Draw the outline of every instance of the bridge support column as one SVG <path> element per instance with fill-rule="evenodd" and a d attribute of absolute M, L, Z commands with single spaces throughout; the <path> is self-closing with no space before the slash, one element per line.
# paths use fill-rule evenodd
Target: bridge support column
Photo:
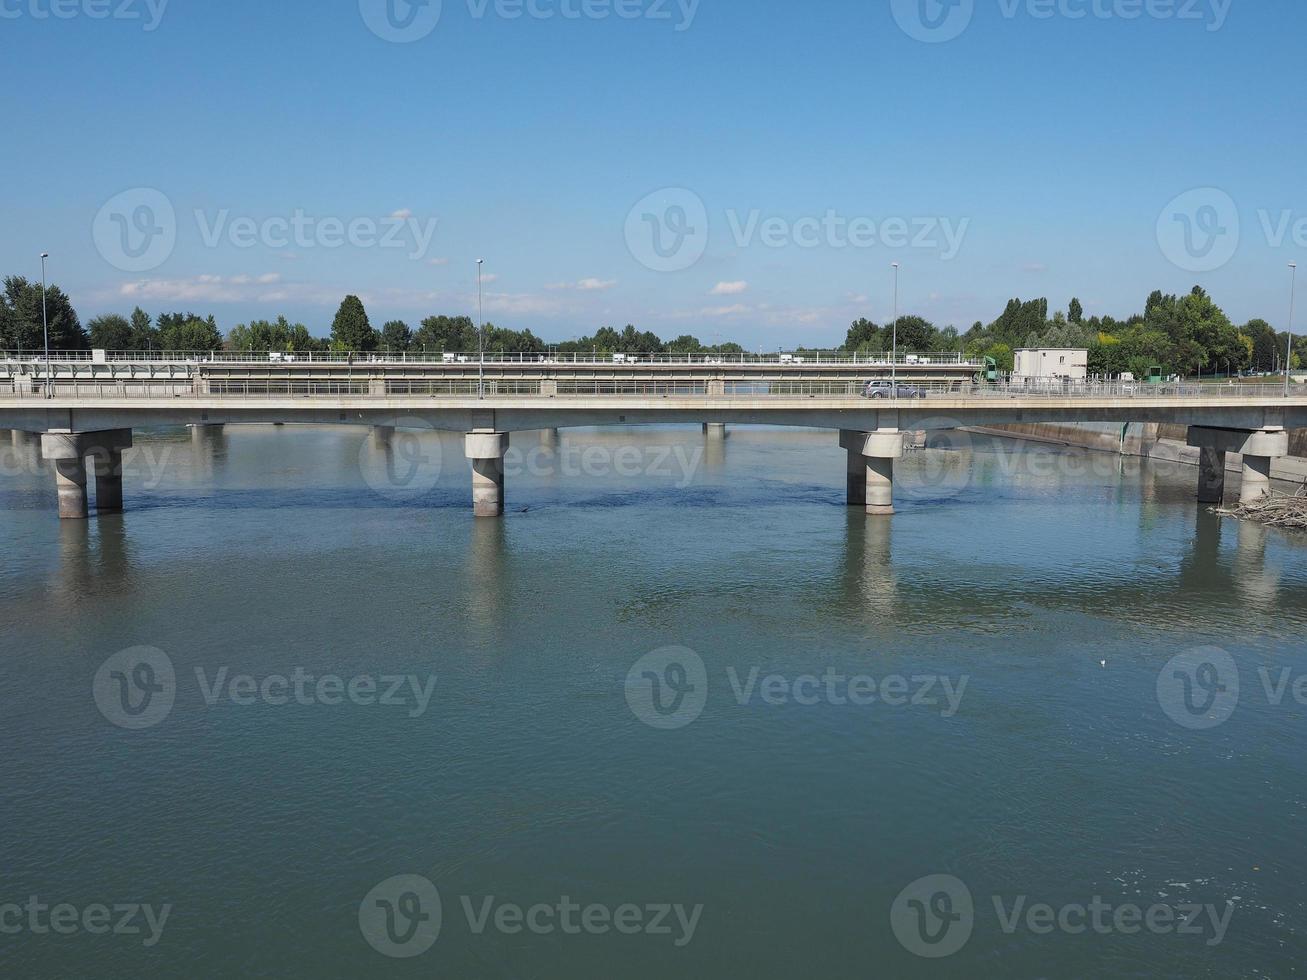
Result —
<path fill-rule="evenodd" d="M 1269 493 L 1271 460 L 1288 455 L 1288 434 L 1282 427 L 1268 427 L 1257 430 L 1230 429 L 1198 426 L 1191 426 L 1188 431 L 1188 446 L 1200 448 L 1200 487 L 1199 500 L 1203 500 L 1209 455 L 1214 466 L 1219 460 L 1222 484 L 1224 477 L 1224 455 L 1231 452 L 1240 454 L 1243 459 L 1240 498 L 1241 504 L 1255 502 Z"/>
<path fill-rule="evenodd" d="M 508 433 L 468 433 L 465 442 L 466 454 L 471 463 L 474 515 L 479 518 L 501 517 L 504 511 L 504 457 L 509 441 Z"/>
<path fill-rule="evenodd" d="M 543 447 L 551 449 L 556 449 L 560 439 L 560 434 L 557 428 L 540 429 L 540 442 Z"/>
<path fill-rule="evenodd" d="M 894 461 L 905 456 L 905 433 L 896 429 L 883 429 L 873 432 L 841 431 L 841 443 L 849 452 L 849 491 L 850 505 L 854 507 L 857 496 L 852 485 L 855 453 L 863 458 L 864 486 L 862 501 L 868 515 L 887 516 L 894 514 L 893 491 Z"/>
<path fill-rule="evenodd" d="M 727 428 L 725 423 L 704 423 L 703 428 L 703 432 L 710 439 L 724 440 L 726 437 L 726 430 Z"/>
<path fill-rule="evenodd" d="M 1270 493 L 1270 479 L 1271 457 L 1244 454 L 1242 458 L 1242 476 L 1240 492 L 1240 504 L 1254 503 Z"/>
<path fill-rule="evenodd" d="M 848 507 L 865 507 L 867 503 L 867 476 L 866 459 L 861 452 L 866 440 L 866 433 L 852 430 L 840 430 L 840 444 L 846 451 L 846 499 Z"/>
<path fill-rule="evenodd" d="M 123 510 L 122 473 L 122 451 L 133 446 L 131 429 L 78 433 L 48 433 L 42 436 L 42 454 L 55 462 L 60 519 L 84 521 L 88 516 L 87 477 L 86 456 L 92 456 L 95 462 L 97 511 L 106 513 Z"/>
<path fill-rule="evenodd" d="M 103 452 L 93 452 L 92 456 L 95 476 L 95 495 L 97 513 L 121 512 L 124 508 L 123 501 L 123 476 L 122 453 L 116 449 Z"/>
<path fill-rule="evenodd" d="M 373 427 L 372 434 L 375 443 L 380 446 L 384 446 L 392 441 L 395 431 L 395 427 L 387 425 L 378 425 Z"/>
<path fill-rule="evenodd" d="M 1226 464 L 1226 453 L 1212 448 L 1202 448 L 1200 452 L 1199 466 L 1198 499 L 1200 503 L 1219 503 L 1223 502 Z"/>

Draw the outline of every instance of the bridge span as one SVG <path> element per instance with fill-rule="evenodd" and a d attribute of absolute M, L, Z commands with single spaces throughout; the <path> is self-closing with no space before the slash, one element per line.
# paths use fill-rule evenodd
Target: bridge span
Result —
<path fill-rule="evenodd" d="M 474 513 L 482 518 L 503 514 L 505 492 L 503 458 L 513 433 L 574 427 L 703 423 L 707 438 L 723 438 L 728 424 L 757 424 L 835 429 L 847 454 L 848 503 L 878 515 L 893 514 L 894 461 L 905 454 L 905 432 L 1035 422 L 1171 423 L 1189 426 L 1189 445 L 1200 448 L 1199 501 L 1222 499 L 1226 453 L 1243 456 L 1242 500 L 1256 499 L 1268 491 L 1271 460 L 1288 454 L 1288 428 L 1307 427 L 1307 390 L 1284 393 L 1264 386 L 1085 384 L 1032 388 L 951 383 L 907 389 L 898 397 L 862 398 L 860 382 L 792 382 L 764 387 L 728 378 L 727 383 L 633 379 L 594 382 L 590 390 L 559 392 L 544 379 L 492 393 L 469 381 L 423 382 L 417 390 L 389 384 L 362 393 L 330 383 L 308 384 L 292 393 L 234 384 L 218 392 L 194 383 L 180 386 L 52 385 L 43 389 L 0 388 L 0 428 L 14 429 L 16 442 L 39 436 L 43 455 L 55 463 L 61 517 L 78 520 L 89 516 L 87 457 L 93 460 L 98 511 L 123 508 L 122 451 L 132 445 L 132 428 L 157 425 L 352 424 L 374 427 L 384 436 L 407 427 L 463 432 L 472 476 Z"/>

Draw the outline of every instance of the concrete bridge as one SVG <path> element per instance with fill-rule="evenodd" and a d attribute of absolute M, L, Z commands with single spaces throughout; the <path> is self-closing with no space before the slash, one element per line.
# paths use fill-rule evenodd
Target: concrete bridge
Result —
<path fill-rule="evenodd" d="M 861 381 L 814 381 L 786 376 L 778 392 L 730 372 L 718 385 L 713 379 L 658 381 L 641 378 L 595 381 L 590 390 L 563 393 L 541 378 L 521 383 L 513 393 L 483 393 L 474 382 L 445 380 L 418 394 L 389 382 L 363 392 L 341 392 L 333 382 L 305 383 L 292 394 L 246 385 L 219 392 L 200 384 L 124 388 L 118 385 L 52 385 L 42 390 L 0 385 L 0 428 L 15 429 L 19 442 L 39 434 L 42 453 L 55 464 L 61 517 L 78 520 L 88 515 L 86 458 L 93 459 L 98 511 L 122 508 L 122 450 L 131 446 L 132 428 L 147 425 L 218 425 L 258 423 L 353 424 L 376 427 L 383 435 L 404 426 L 463 432 L 472 472 L 474 513 L 485 518 L 501 515 L 504 507 L 503 457 L 513 433 L 569 427 L 703 423 L 707 438 L 723 438 L 728 424 L 758 424 L 836 429 L 847 456 L 848 504 L 878 515 L 893 514 L 894 461 L 905 454 L 905 432 L 1033 422 L 1151 422 L 1189 425 L 1189 444 L 1201 448 L 1199 500 L 1221 500 L 1227 452 L 1243 455 L 1242 499 L 1255 499 L 1268 491 L 1271 460 L 1288 454 L 1288 428 L 1307 427 L 1307 389 L 1284 393 L 1262 386 L 1087 384 L 1026 388 L 946 382 L 920 390 L 920 397 L 864 398 Z"/>

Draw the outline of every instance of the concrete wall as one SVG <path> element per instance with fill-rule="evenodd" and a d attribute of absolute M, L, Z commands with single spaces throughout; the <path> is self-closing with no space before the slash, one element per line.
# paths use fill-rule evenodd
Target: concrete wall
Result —
<path fill-rule="evenodd" d="M 1122 426 L 1112 423 L 1032 423 L 1028 424 L 971 427 L 973 431 L 1005 437 L 1063 444 L 1087 449 L 1140 456 L 1197 465 L 1199 451 L 1187 446 L 1188 427 L 1183 425 L 1148 423 L 1131 423 L 1122 438 Z M 1271 473 L 1275 479 L 1299 483 L 1307 481 L 1307 429 L 1299 428 L 1290 431 L 1290 455 L 1274 462 Z M 1227 454 L 1227 470 L 1239 471 L 1243 462 L 1238 454 Z"/>

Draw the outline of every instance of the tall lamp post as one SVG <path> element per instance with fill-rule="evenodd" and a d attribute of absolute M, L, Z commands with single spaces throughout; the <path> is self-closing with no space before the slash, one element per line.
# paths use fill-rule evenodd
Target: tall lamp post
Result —
<path fill-rule="evenodd" d="M 483 311 L 482 276 L 483 259 L 477 259 L 478 300 L 478 336 L 479 370 L 478 399 L 484 399 L 484 356 L 483 333 L 484 324 Z"/>
<path fill-rule="evenodd" d="M 44 366 L 46 397 L 51 397 L 52 393 L 50 385 L 50 360 L 48 322 L 46 295 L 46 261 L 49 257 L 48 251 L 40 254 L 42 270 L 42 304 L 45 362 Z"/>
<path fill-rule="evenodd" d="M 1292 261 L 1289 265 L 1291 272 L 1291 295 L 1287 335 L 1288 333 L 1285 368 L 1285 396 L 1289 397 L 1290 387 L 1290 376 L 1293 336 L 1292 332 L 1296 289 L 1296 275 L 1297 263 Z"/>
<path fill-rule="evenodd" d="M 897 381 L 897 343 L 898 307 L 899 263 L 895 262 L 892 266 L 894 273 L 893 329 L 892 334 L 891 383 L 891 397 L 898 398 Z"/>

